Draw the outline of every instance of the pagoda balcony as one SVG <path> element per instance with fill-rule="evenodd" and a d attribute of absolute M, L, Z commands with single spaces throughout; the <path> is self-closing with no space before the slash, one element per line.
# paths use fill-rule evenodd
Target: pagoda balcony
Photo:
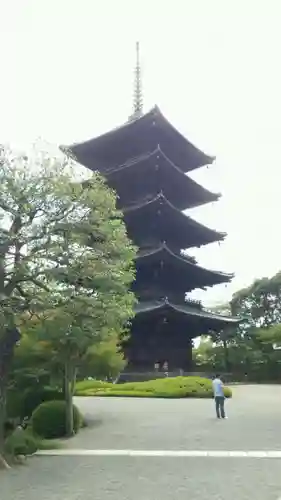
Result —
<path fill-rule="evenodd" d="M 189 298 L 185 297 L 185 304 L 198 309 L 203 310 L 203 305 L 201 301 L 199 300 Z"/>
<path fill-rule="evenodd" d="M 148 192 L 152 199 L 161 191 L 168 200 L 178 209 L 183 210 L 199 206 L 208 203 L 217 201 L 221 195 L 209 191 L 190 178 L 185 174 L 165 155 L 159 146 L 152 153 L 144 154 L 122 165 L 115 168 L 106 174 L 106 178 L 108 185 L 118 193 L 120 207 L 122 208 L 146 197 Z"/>
<path fill-rule="evenodd" d="M 169 300 L 170 302 L 182 305 L 188 305 L 195 308 L 200 310 L 203 309 L 202 302 L 194 299 L 187 298 L 185 293 L 180 293 L 177 291 L 173 292 L 169 290 L 168 300 L 163 294 L 163 290 L 158 287 L 158 288 L 152 284 L 147 284 L 147 288 L 142 288 L 139 292 L 135 293 L 137 298 L 139 302 L 151 302 Z"/>
<path fill-rule="evenodd" d="M 193 263 L 187 258 L 171 251 L 165 243 L 154 249 L 147 251 L 140 251 L 136 260 L 136 280 L 133 285 L 133 290 L 138 294 L 150 287 L 162 290 L 162 296 L 169 296 L 170 293 L 184 294 L 198 288 L 204 289 L 207 286 L 214 286 L 215 284 L 228 283 L 232 279 L 233 275 L 207 269 Z"/>
<path fill-rule="evenodd" d="M 156 197 L 152 198 L 148 197 L 133 205 L 126 208 L 123 212 L 128 234 L 135 244 L 140 248 L 150 245 L 154 242 L 161 242 L 166 241 L 168 246 L 180 250 L 194 247 L 198 247 L 218 241 L 223 241 L 227 234 L 210 229 L 196 221 L 179 210 L 167 200 L 163 194 L 159 193 Z"/>
<path fill-rule="evenodd" d="M 166 119 L 156 105 L 153 109 L 135 121 L 131 121 L 100 136 L 82 143 L 76 144 L 69 146 L 61 146 L 62 150 L 73 157 L 80 163 L 90 169 L 99 171 L 104 174 L 113 169 L 119 165 L 124 164 L 130 159 L 134 159 L 145 153 L 151 153 L 159 146 L 168 158 L 184 172 L 188 172 L 203 166 L 213 163 L 214 157 L 208 156 L 196 147 L 190 142 Z"/>

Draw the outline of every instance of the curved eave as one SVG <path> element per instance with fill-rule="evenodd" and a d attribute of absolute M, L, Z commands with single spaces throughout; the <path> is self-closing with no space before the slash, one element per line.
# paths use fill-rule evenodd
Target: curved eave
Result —
<path fill-rule="evenodd" d="M 220 283 L 225 282 L 229 282 L 234 276 L 234 274 L 229 274 L 204 268 L 196 264 L 194 264 L 185 258 L 178 255 L 171 251 L 166 244 L 163 244 L 156 249 L 140 251 L 136 259 L 138 262 L 143 260 L 148 259 L 157 255 L 159 256 L 160 261 L 162 256 L 162 258 L 169 258 L 170 260 L 174 260 L 179 262 L 185 266 L 190 266 L 191 269 L 195 269 L 201 272 L 213 277 L 217 281 L 218 279 Z"/>
<path fill-rule="evenodd" d="M 136 315 L 144 314 L 148 314 L 155 311 L 155 312 L 163 310 L 170 310 L 186 316 L 191 316 L 223 323 L 226 324 L 231 324 L 238 325 L 241 320 L 240 318 L 215 314 L 210 312 L 203 309 L 197 309 L 194 307 L 187 305 L 180 305 L 172 303 L 167 300 L 162 301 L 140 302 L 135 306 L 135 311 Z"/>
<path fill-rule="evenodd" d="M 149 111 L 138 118 L 131 120 L 95 137 L 82 142 L 76 142 L 71 145 L 61 145 L 60 149 L 66 152 L 71 150 L 75 155 L 75 152 L 79 152 L 80 148 L 88 148 L 92 149 L 93 145 L 109 140 L 117 134 L 122 133 L 129 129 L 137 129 L 138 126 L 144 122 L 148 121 L 148 119 L 152 117 L 156 106 Z"/>
<path fill-rule="evenodd" d="M 79 143 L 74 143 L 71 145 L 61 145 L 59 149 L 73 157 L 80 163 L 91 169 L 104 172 L 111 167 L 102 163 L 103 152 L 117 146 L 119 140 L 127 134 L 131 137 L 135 134 L 141 136 L 141 132 L 147 129 L 151 126 L 156 126 L 168 138 L 173 142 L 175 149 L 180 151 L 180 155 L 183 165 L 185 164 L 185 172 L 191 171 L 202 166 L 213 163 L 215 158 L 204 153 L 191 143 L 166 119 L 157 106 L 156 106 L 148 112 L 136 120 L 130 121 L 103 134 L 92 139 Z M 91 156 L 91 165 L 88 163 Z M 187 161 L 185 163 L 184 156 Z"/>
<path fill-rule="evenodd" d="M 191 203 L 187 201 L 187 203 L 182 207 L 183 209 L 190 208 L 217 201 L 221 197 L 221 193 L 214 193 L 208 190 L 194 180 L 187 176 L 162 150 L 159 145 L 153 152 L 143 154 L 119 166 L 115 167 L 108 171 L 107 171 L 105 175 L 108 181 L 111 182 L 119 175 L 126 175 L 126 171 L 137 168 L 141 169 L 143 163 L 151 161 L 154 158 L 160 156 L 162 161 L 166 162 L 171 170 L 171 175 L 177 176 L 180 187 L 182 190 L 186 185 L 186 197 L 188 201 L 188 193 L 192 192 L 193 196 L 193 200 Z"/>
<path fill-rule="evenodd" d="M 226 233 L 216 231 L 207 227 L 200 223 L 196 221 L 179 210 L 165 198 L 165 196 L 160 193 L 155 198 L 137 203 L 127 208 L 123 209 L 124 216 L 126 220 L 126 215 L 130 215 L 137 211 L 146 209 L 151 206 L 155 205 L 155 210 L 157 210 L 157 205 L 161 206 L 165 203 L 166 208 L 170 211 L 172 216 L 179 217 L 186 226 L 186 230 L 189 231 L 193 229 L 202 234 L 202 240 L 200 245 L 206 244 L 218 241 L 222 241 L 226 238 Z M 194 240 L 194 246 L 197 246 L 195 242 Z"/>
<path fill-rule="evenodd" d="M 155 116 L 158 118 L 160 123 L 174 134 L 175 137 L 184 144 L 187 151 L 186 154 L 193 154 L 197 160 L 195 165 L 191 169 L 190 167 L 184 171 L 191 171 L 197 168 L 207 165 L 211 165 L 215 161 L 216 157 L 208 155 L 198 148 L 184 137 L 169 121 L 161 112 L 158 106 L 154 107 L 155 112 Z"/>

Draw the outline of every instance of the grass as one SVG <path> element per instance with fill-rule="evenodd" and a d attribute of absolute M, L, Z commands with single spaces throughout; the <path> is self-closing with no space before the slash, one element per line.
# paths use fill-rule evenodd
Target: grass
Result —
<path fill-rule="evenodd" d="M 133 382 L 121 384 L 115 384 L 94 380 L 87 380 L 76 383 L 75 394 L 77 396 L 130 397 L 163 398 L 213 398 L 212 381 L 208 379 L 199 377 L 190 376 L 188 377 L 179 377 L 158 379 L 142 382 Z M 232 392 L 230 388 L 225 387 L 225 396 L 228 398 L 232 397 Z"/>

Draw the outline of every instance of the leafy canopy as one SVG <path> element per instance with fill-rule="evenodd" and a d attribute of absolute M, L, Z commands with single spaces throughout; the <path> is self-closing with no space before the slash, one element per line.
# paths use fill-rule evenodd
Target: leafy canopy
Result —
<path fill-rule="evenodd" d="M 97 173 L 92 173 L 85 181 L 77 180 L 77 171 L 82 167 L 63 155 L 54 157 L 46 152 L 34 150 L 30 156 L 18 154 L 3 147 L 0 151 L 0 307 L 0 344 L 7 333 L 7 326 L 17 324 L 27 332 L 35 329 L 40 338 L 50 342 L 54 350 L 75 358 L 85 354 L 90 345 L 113 334 L 121 335 L 127 322 L 133 315 L 134 296 L 129 290 L 134 277 L 133 261 L 136 251 L 127 236 L 121 213 L 116 208 L 116 197 Z"/>

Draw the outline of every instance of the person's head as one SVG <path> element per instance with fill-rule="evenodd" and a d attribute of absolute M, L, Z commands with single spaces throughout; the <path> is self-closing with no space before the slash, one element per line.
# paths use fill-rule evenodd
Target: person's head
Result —
<path fill-rule="evenodd" d="M 220 379 L 220 374 L 216 374 L 215 377 L 215 379 Z"/>

